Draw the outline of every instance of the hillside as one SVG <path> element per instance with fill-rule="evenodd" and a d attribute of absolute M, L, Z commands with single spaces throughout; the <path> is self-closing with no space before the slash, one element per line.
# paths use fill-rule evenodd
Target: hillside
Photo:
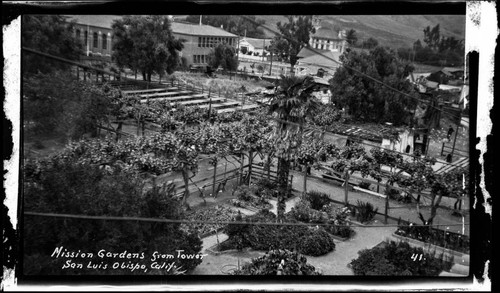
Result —
<path fill-rule="evenodd" d="M 465 39 L 465 15 L 358 15 L 325 15 L 321 17 L 323 21 L 327 22 L 334 26 L 337 30 L 344 29 L 346 30 L 353 29 L 357 31 L 359 41 L 373 37 L 378 40 L 380 44 L 395 48 L 404 47 L 411 47 L 414 42 L 418 39 L 423 40 L 423 29 L 428 26 L 434 27 L 436 24 L 440 24 L 441 36 L 454 37 L 458 39 Z M 267 27 L 274 31 L 277 31 L 276 22 L 281 21 L 286 21 L 285 16 L 273 15 L 259 15 L 258 18 L 264 19 Z M 265 30 L 267 35 L 271 38 L 274 34 L 271 31 Z"/>

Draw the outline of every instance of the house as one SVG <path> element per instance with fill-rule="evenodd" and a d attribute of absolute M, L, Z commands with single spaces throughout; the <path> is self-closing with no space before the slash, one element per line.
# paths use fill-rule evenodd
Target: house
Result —
<path fill-rule="evenodd" d="M 319 71 L 326 75 L 332 75 L 335 73 L 336 69 L 340 67 L 341 63 L 339 58 L 340 58 L 341 53 L 339 52 L 325 50 L 313 49 L 309 47 L 305 47 L 299 52 L 298 57 L 300 58 L 297 63 L 298 66 L 303 67 L 308 69 L 311 74 L 315 74 Z"/>
<path fill-rule="evenodd" d="M 326 22 L 322 22 L 321 19 L 317 17 L 313 19 L 313 25 L 315 29 L 315 33 L 310 36 L 309 43 L 310 46 L 315 49 L 324 50 L 335 52 L 339 52 L 341 54 L 344 52 L 347 44 L 346 38 L 346 33 L 344 30 L 336 31 L 332 26 L 332 25 Z"/>
<path fill-rule="evenodd" d="M 272 39 L 261 39 L 255 38 L 243 37 L 239 42 L 239 50 L 242 54 L 246 54 L 251 51 L 254 56 L 264 56 L 268 53 L 267 49 L 271 44 Z"/>

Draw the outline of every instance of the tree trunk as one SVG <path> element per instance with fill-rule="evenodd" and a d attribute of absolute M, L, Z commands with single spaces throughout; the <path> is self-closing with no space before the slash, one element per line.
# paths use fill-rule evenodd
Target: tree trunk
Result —
<path fill-rule="evenodd" d="M 116 135 L 116 141 L 118 141 L 120 139 L 121 135 L 119 132 L 121 132 L 123 124 L 123 122 L 118 122 L 118 125 Z"/>
<path fill-rule="evenodd" d="M 249 153 L 249 165 L 248 178 L 247 182 L 244 182 L 248 185 L 250 185 L 251 181 L 252 166 L 253 162 L 253 153 L 251 150 Z"/>
<path fill-rule="evenodd" d="M 240 158 L 241 162 L 240 167 L 239 182 L 239 185 L 243 184 L 242 183 L 243 177 L 243 173 L 244 159 L 244 155 L 242 152 Z"/>
<path fill-rule="evenodd" d="M 146 72 L 144 71 L 142 71 L 143 80 L 146 81 L 147 81 Z"/>
<path fill-rule="evenodd" d="M 287 195 L 288 189 L 289 166 L 289 162 L 286 158 L 280 157 L 279 160 L 278 173 L 277 171 L 278 181 L 278 185 L 277 208 L 277 216 L 279 222 L 283 221 L 286 206 L 285 201 Z"/>
<path fill-rule="evenodd" d="M 215 198 L 217 198 L 216 181 L 217 171 L 217 167 L 218 161 L 216 157 L 214 160 L 214 166 L 213 181 L 212 192 L 212 196 Z"/>
<path fill-rule="evenodd" d="M 272 160 L 269 154 L 268 153 L 267 160 L 267 176 L 270 181 L 271 177 L 270 179 L 270 174 L 271 164 Z"/>
<path fill-rule="evenodd" d="M 346 208 L 348 205 L 348 198 L 349 178 L 350 176 L 349 171 L 346 171 L 345 174 L 345 183 L 344 181 L 345 195 L 344 201 Z"/>
<path fill-rule="evenodd" d="M 190 210 L 189 204 L 187 202 L 188 197 L 190 196 L 189 187 L 189 176 L 187 167 L 183 167 L 182 172 L 183 180 L 184 182 L 184 186 L 185 190 L 183 198 L 182 203 L 186 208 L 188 210 Z"/>

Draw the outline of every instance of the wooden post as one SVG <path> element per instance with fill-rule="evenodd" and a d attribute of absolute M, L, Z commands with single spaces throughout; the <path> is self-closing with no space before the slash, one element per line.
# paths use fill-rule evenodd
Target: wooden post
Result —
<path fill-rule="evenodd" d="M 384 219 L 385 224 L 387 224 L 388 218 L 389 201 L 389 195 L 388 188 L 390 188 L 388 183 L 386 183 L 386 190 L 385 207 L 385 213 L 384 211 L 385 217 L 385 221 Z"/>
<path fill-rule="evenodd" d="M 216 157 L 214 160 L 214 166 L 213 183 L 212 194 L 214 198 L 217 198 L 216 189 L 216 183 L 217 167 L 218 161 Z"/>
<path fill-rule="evenodd" d="M 348 198 L 349 178 L 350 177 L 349 174 L 348 169 L 345 173 L 345 177 L 346 179 L 344 183 L 345 187 L 344 185 L 345 191 L 345 206 L 348 206 Z"/>
<path fill-rule="evenodd" d="M 87 73 L 85 69 L 83 71 L 84 81 L 86 81 L 87 75 Z"/>

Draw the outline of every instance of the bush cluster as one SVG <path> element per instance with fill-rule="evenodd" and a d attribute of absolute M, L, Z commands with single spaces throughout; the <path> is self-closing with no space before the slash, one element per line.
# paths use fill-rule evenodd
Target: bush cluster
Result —
<path fill-rule="evenodd" d="M 359 257 L 351 261 L 350 265 L 355 275 L 375 275 L 398 276 L 402 275 L 413 276 L 438 276 L 441 272 L 450 270 L 453 263 L 452 260 L 445 260 L 443 253 L 437 256 L 425 253 L 422 248 L 416 248 L 412 247 L 406 242 L 396 242 L 392 241 L 370 249 L 365 249 L 359 252 Z M 420 254 L 423 257 L 420 259 Z"/>
<path fill-rule="evenodd" d="M 325 204 L 326 205 L 331 204 L 331 200 L 328 194 L 316 191 L 310 191 L 306 193 L 306 199 L 310 202 L 311 206 L 311 208 L 317 210 L 321 210 Z"/>
<path fill-rule="evenodd" d="M 322 255 L 334 250 L 335 245 L 329 235 L 322 228 L 318 229 L 312 229 L 305 225 L 286 226 L 249 224 L 250 225 L 239 225 L 239 227 L 234 227 L 234 225 L 228 225 L 225 230 L 229 237 L 228 244 L 224 249 L 240 249 L 243 247 L 250 247 L 257 250 L 285 249 L 294 250 L 307 255 Z M 249 222 L 276 222 L 276 215 L 266 209 L 244 219 Z M 286 222 L 298 222 L 287 215 Z M 313 241 L 315 246 L 310 246 Z"/>
<path fill-rule="evenodd" d="M 320 273 L 316 271 L 315 267 L 307 263 L 306 257 L 295 252 L 284 249 L 277 250 L 272 250 L 266 253 L 266 255 L 253 259 L 251 263 L 245 265 L 239 270 L 233 272 L 234 275 L 277 275 L 281 264 L 281 268 L 280 273 L 283 275 L 320 275 Z"/>
<path fill-rule="evenodd" d="M 357 204 L 357 205 L 354 209 L 356 217 L 357 220 L 362 223 L 368 222 L 372 220 L 377 213 L 378 209 L 373 206 L 374 205 L 369 202 L 362 202 L 358 199 Z"/>

